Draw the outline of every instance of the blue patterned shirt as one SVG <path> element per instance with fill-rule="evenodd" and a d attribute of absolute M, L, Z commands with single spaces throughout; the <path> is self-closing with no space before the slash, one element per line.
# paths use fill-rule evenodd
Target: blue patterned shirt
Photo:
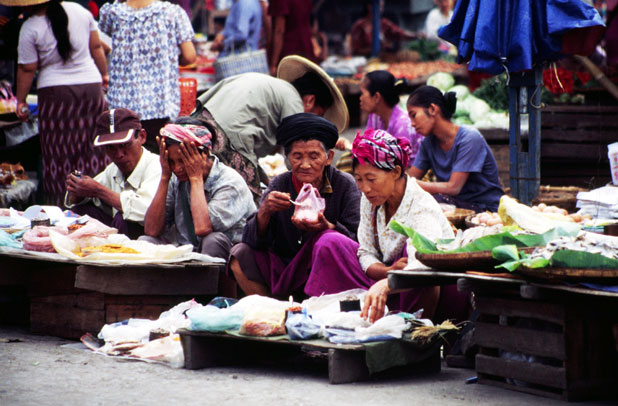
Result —
<path fill-rule="evenodd" d="M 105 4 L 101 9 L 99 25 L 100 30 L 112 38 L 112 51 L 109 66 L 110 84 L 107 96 L 111 108 L 127 108 L 139 113 L 141 120 L 145 120 L 168 117 L 172 119 L 176 118 L 180 110 L 179 67 L 180 44 L 192 40 L 194 32 L 186 12 L 178 5 L 162 1 L 156 1 L 145 7 L 136 9 L 119 2 Z"/>
<path fill-rule="evenodd" d="M 214 231 L 223 233 L 234 243 L 240 242 L 247 217 L 257 210 L 255 205 L 252 194 L 243 178 L 233 169 L 226 166 L 215 157 L 208 179 L 204 183 L 204 191 L 208 205 L 208 210 Z M 169 183 L 166 201 L 165 221 L 167 226 L 175 225 L 177 242 L 179 245 L 191 244 L 195 247 L 199 246 L 200 238 L 192 242 L 192 236 L 187 221 L 192 220 L 190 210 L 190 186 L 189 181 L 179 182 L 177 177 L 173 175 Z"/>

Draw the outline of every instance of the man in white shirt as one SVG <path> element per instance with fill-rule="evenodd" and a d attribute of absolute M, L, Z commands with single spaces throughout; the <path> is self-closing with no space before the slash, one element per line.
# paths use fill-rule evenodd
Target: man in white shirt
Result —
<path fill-rule="evenodd" d="M 146 139 L 146 132 L 142 128 L 138 114 L 128 109 L 120 108 L 103 112 L 97 119 L 94 146 L 102 148 L 105 153 L 112 161 L 103 172 L 92 178 L 75 171 L 66 178 L 65 206 L 82 215 L 86 214 L 101 221 L 134 239 L 144 234 L 143 226 L 145 214 L 152 201 L 161 177 L 161 167 L 159 163 L 159 156 L 150 152 L 143 147 Z"/>

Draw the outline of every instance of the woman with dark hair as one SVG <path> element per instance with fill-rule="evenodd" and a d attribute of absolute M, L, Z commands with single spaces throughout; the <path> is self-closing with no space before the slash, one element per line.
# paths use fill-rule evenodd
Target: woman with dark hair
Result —
<path fill-rule="evenodd" d="M 418 180 L 418 184 L 426 191 L 432 194 L 436 200 L 479 212 L 487 210 L 497 211 L 500 198 L 504 193 L 500 185 L 496 161 L 487 143 L 478 130 L 469 126 L 459 126 L 450 121 L 455 110 L 457 101 L 455 92 L 447 92 L 444 96 L 439 89 L 431 86 L 422 86 L 414 91 L 407 100 L 407 108 L 412 124 L 417 132 L 425 136 L 413 165 L 407 172 Z M 428 169 L 432 169 L 438 181 L 434 182 L 420 181 Z"/>
<path fill-rule="evenodd" d="M 422 136 L 416 132 L 412 126 L 407 113 L 399 105 L 399 97 L 406 86 L 405 80 L 396 81 L 395 77 L 390 72 L 383 70 L 378 70 L 367 73 L 362 80 L 360 86 L 361 91 L 360 102 L 360 108 L 369 114 L 366 129 L 376 129 L 384 130 L 396 138 L 403 138 L 407 140 L 410 146 L 410 164 L 414 161 L 422 140 Z"/>
<path fill-rule="evenodd" d="M 465 318 L 467 312 L 466 295 L 458 295 L 454 286 L 442 287 L 429 287 L 402 292 L 389 298 L 390 291 L 387 281 L 387 272 L 393 270 L 425 268 L 415 257 L 415 249 L 406 236 L 389 229 L 389 223 L 393 220 L 411 228 L 434 241 L 445 238 L 453 238 L 453 232 L 448 221 L 438 203 L 426 192 L 419 187 L 415 179 L 408 177 L 404 169 L 408 167 L 409 145 L 405 139 L 398 139 L 382 130 L 369 130 L 357 135 L 352 148 L 354 177 L 362 195 L 360 205 L 360 222 L 358 230 L 358 243 L 342 241 L 338 242 L 338 269 L 313 268 L 311 272 L 313 277 L 307 284 L 305 292 L 313 296 L 335 293 L 350 289 L 359 288 L 370 289 L 365 297 L 362 315 L 373 322 L 383 316 L 388 297 L 389 308 L 407 311 L 424 309 L 423 316 L 438 321 L 448 318 Z"/>
<path fill-rule="evenodd" d="M 90 12 L 76 3 L 56 0 L 2 0 L 3 4 L 23 7 L 27 18 L 21 29 L 18 48 L 18 64 L 16 94 L 18 101 L 17 113 L 20 119 L 26 120 L 29 113 L 26 97 L 31 88 L 35 74 L 38 70 L 37 88 L 38 92 L 39 128 L 43 167 L 43 184 L 46 203 L 61 206 L 63 199 L 65 186 L 64 182 L 69 172 L 75 170 L 93 176 L 101 171 L 109 161 L 102 152 L 94 149 L 92 141 L 96 118 L 106 109 L 102 88 L 108 81 L 106 62 L 99 38 L 96 24 Z"/>

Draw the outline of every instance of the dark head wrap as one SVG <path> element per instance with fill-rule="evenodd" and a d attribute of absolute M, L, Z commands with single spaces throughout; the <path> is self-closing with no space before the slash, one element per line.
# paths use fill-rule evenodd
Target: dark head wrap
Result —
<path fill-rule="evenodd" d="M 338 131 L 335 125 L 323 117 L 310 113 L 297 113 L 283 119 L 276 132 L 276 138 L 277 144 L 286 147 L 293 142 L 299 140 L 317 140 L 323 142 L 327 149 L 333 149 L 338 139 Z"/>

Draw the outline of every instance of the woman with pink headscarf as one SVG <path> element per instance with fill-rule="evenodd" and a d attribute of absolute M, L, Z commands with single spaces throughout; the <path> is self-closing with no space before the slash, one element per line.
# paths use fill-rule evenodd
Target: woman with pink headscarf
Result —
<path fill-rule="evenodd" d="M 389 298 L 390 291 L 387 281 L 387 273 L 392 270 L 424 268 L 415 258 L 415 250 L 407 237 L 390 229 L 388 224 L 393 220 L 412 228 L 432 240 L 455 237 L 451 227 L 439 205 L 432 196 L 418 186 L 415 179 L 408 176 L 405 171 L 409 164 L 410 146 L 406 139 L 398 139 L 383 130 L 367 130 L 362 134 L 357 134 L 352 148 L 354 177 L 361 192 L 361 217 L 358 233 L 358 244 L 354 247 L 340 247 L 341 252 L 353 251 L 356 247 L 357 259 L 347 264 L 346 269 L 326 278 L 331 286 L 318 286 L 310 281 L 321 281 L 318 274 L 307 283 L 306 292 L 315 295 L 345 290 L 359 287 L 369 289 L 364 301 L 362 316 L 374 321 L 384 315 L 384 305 L 388 302 L 389 308 L 410 311 L 424 309 L 423 317 L 439 320 L 453 317 L 463 319 L 467 316 L 467 298 L 458 294 L 453 287 L 427 287 L 404 292 Z M 457 299 L 449 303 L 444 299 L 448 296 Z M 320 271 L 313 268 L 312 274 Z"/>
<path fill-rule="evenodd" d="M 212 132 L 198 121 L 190 118 L 179 118 L 176 124 L 168 124 L 160 130 L 161 137 L 157 137 L 162 171 L 159 185 L 152 202 L 146 213 L 144 223 L 145 236 L 139 238 L 154 243 L 172 243 L 176 245 L 192 244 L 195 251 L 215 257 L 227 259 L 232 245 L 241 241 L 242 233 L 247 217 L 256 210 L 251 192 L 242 177 L 234 170 L 224 165 L 210 152 L 212 147 Z"/>

